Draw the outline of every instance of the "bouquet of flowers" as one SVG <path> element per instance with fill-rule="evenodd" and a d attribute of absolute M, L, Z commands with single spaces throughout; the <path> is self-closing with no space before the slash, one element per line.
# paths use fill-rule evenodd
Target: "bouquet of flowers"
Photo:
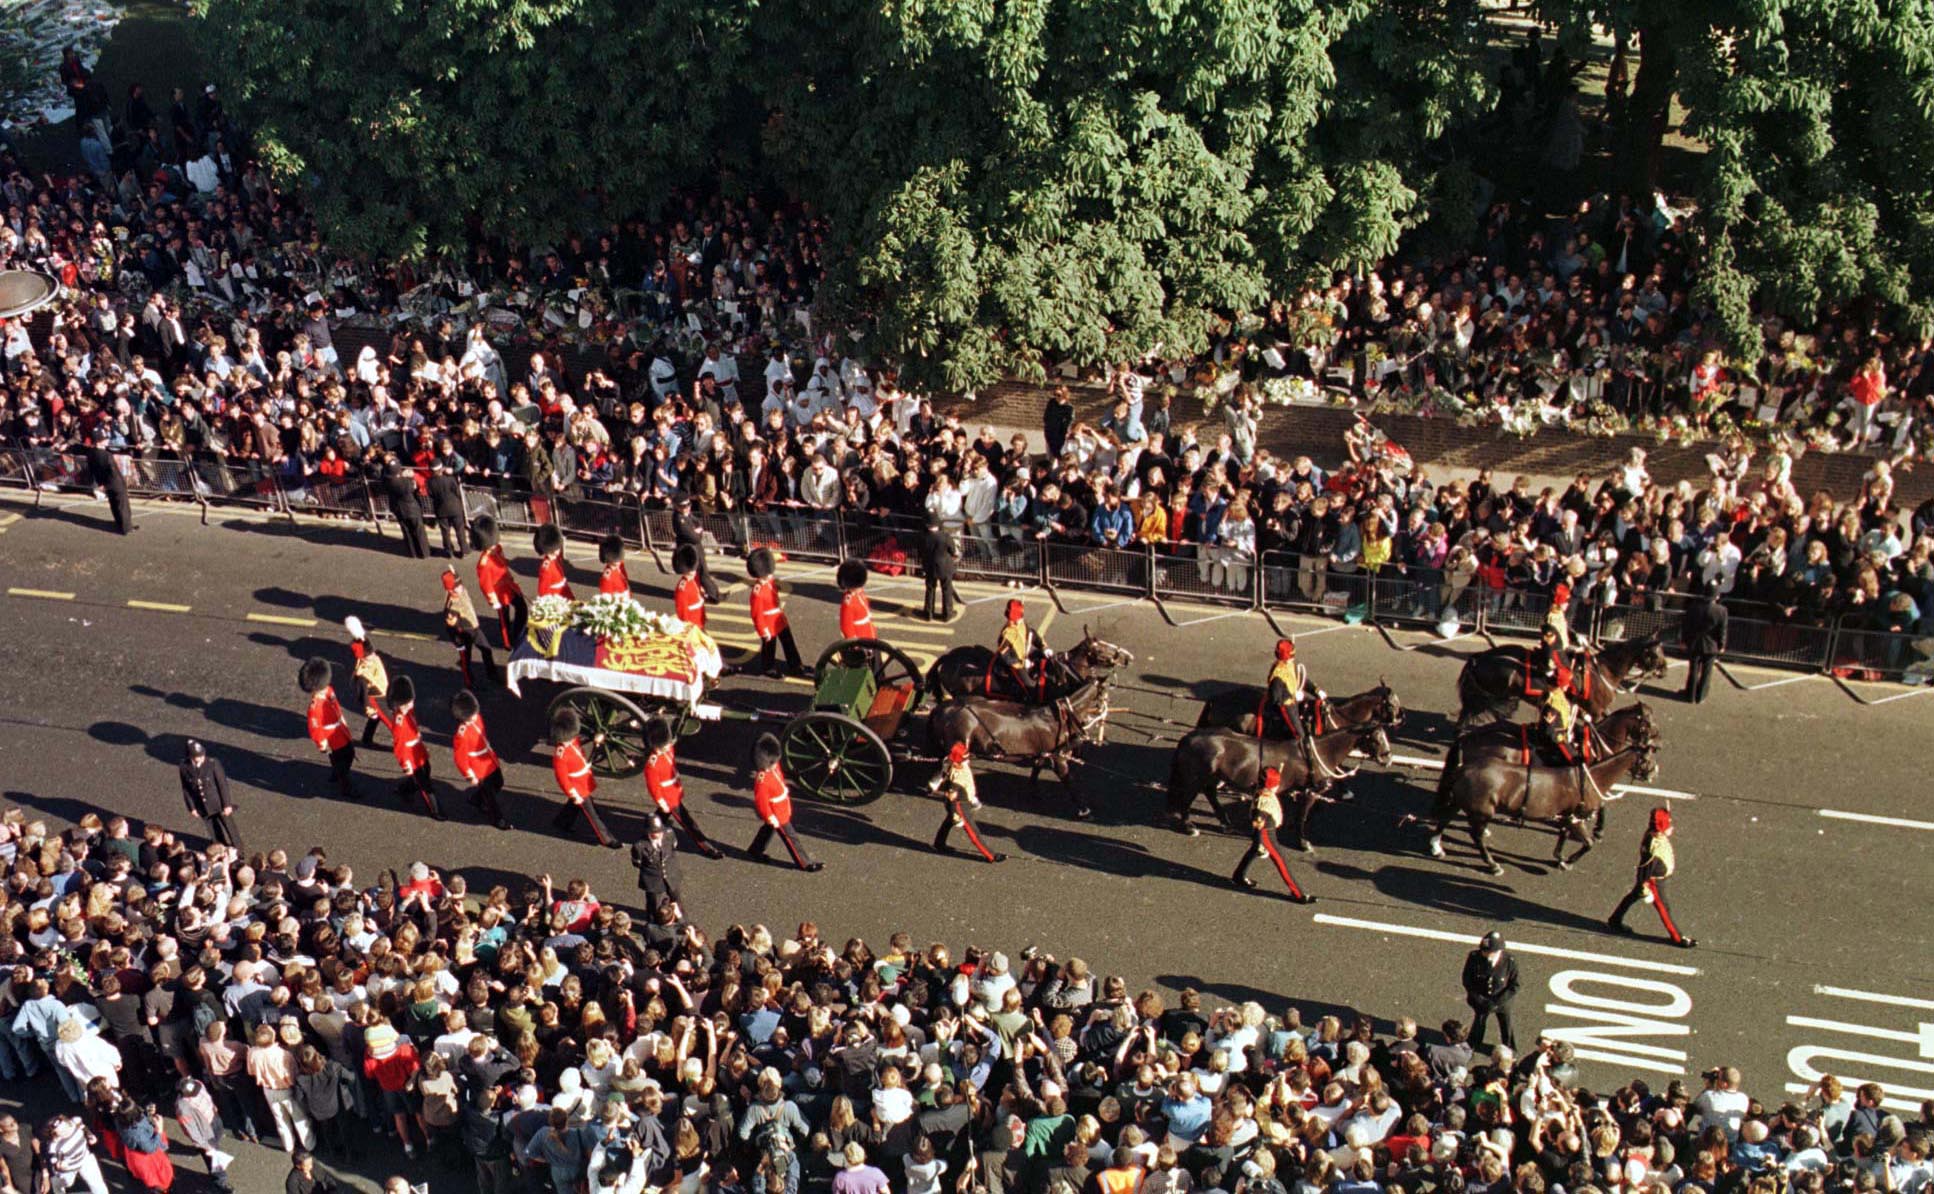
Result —
<path fill-rule="evenodd" d="M 531 604 L 528 617 L 526 637 L 533 649 L 546 658 L 554 658 L 560 646 L 563 632 L 572 621 L 575 606 L 569 599 L 554 595 L 539 596 Z"/>
<path fill-rule="evenodd" d="M 653 619 L 631 596 L 621 593 L 599 595 L 576 605 L 571 612 L 571 626 L 597 640 L 609 643 L 624 643 L 645 637 L 653 632 Z"/>

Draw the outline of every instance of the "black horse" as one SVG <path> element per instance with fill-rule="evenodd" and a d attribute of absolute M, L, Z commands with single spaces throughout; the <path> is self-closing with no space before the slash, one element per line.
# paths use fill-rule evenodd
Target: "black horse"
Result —
<path fill-rule="evenodd" d="M 1386 765 L 1392 756 L 1386 731 L 1400 722 L 1401 714 L 1392 697 L 1365 722 L 1312 737 L 1309 753 L 1313 767 L 1299 744 L 1289 740 L 1271 740 L 1220 728 L 1194 730 L 1181 739 L 1172 758 L 1168 789 L 1168 814 L 1172 827 L 1189 836 L 1197 834 L 1189 818 L 1197 797 L 1206 795 L 1219 821 L 1226 826 L 1233 824 L 1217 793 L 1223 783 L 1242 793 L 1258 790 L 1266 766 L 1280 771 L 1282 793 L 1297 793 L 1296 846 L 1306 851 L 1313 849 L 1308 838 L 1308 817 L 1333 784 L 1354 774 L 1357 768 L 1348 761 L 1357 751 L 1366 749 L 1380 765 Z"/>
<path fill-rule="evenodd" d="M 1196 724 L 1196 728 L 1226 728 L 1241 733 L 1255 735 L 1258 711 L 1264 699 L 1264 689 L 1252 686 L 1242 686 L 1215 694 L 1204 702 Z M 1397 718 L 1401 721 L 1401 707 L 1388 683 L 1381 680 L 1376 688 L 1339 701 L 1325 700 L 1322 704 L 1320 724 L 1312 727 L 1318 732 L 1361 725 L 1372 719 L 1378 709 L 1387 704 L 1397 709 Z"/>
<path fill-rule="evenodd" d="M 1495 648 L 1470 657 L 1459 674 L 1457 684 L 1460 706 L 1456 729 L 1461 735 L 1475 719 L 1506 720 L 1517 703 L 1539 700 L 1525 694 L 1544 688 L 1543 678 L 1531 676 L 1538 648 L 1514 645 Z M 1596 718 L 1602 717 L 1636 671 L 1636 680 L 1664 676 L 1669 662 L 1664 647 L 1656 634 L 1609 645 L 1589 654 L 1574 677 L 1569 694 L 1573 705 Z"/>
<path fill-rule="evenodd" d="M 926 689 L 933 698 L 972 697 L 1008 699 L 1031 705 L 1042 704 L 1067 695 L 1089 680 L 1105 678 L 1134 661 L 1132 652 L 1097 637 L 1084 627 L 1084 638 L 1069 650 L 1041 660 L 1036 683 L 1024 693 L 1009 668 L 994 666 L 994 651 L 978 643 L 953 648 L 939 657 L 926 673 Z"/>
<path fill-rule="evenodd" d="M 944 757 L 955 743 L 965 743 L 973 757 L 1030 765 L 1030 789 L 1037 787 L 1041 770 L 1051 768 L 1072 798 L 1077 818 L 1086 819 L 1092 812 L 1071 779 L 1071 764 L 1086 746 L 1103 742 L 1109 705 L 1106 681 L 1090 680 L 1070 694 L 1036 706 L 979 697 L 956 698 L 939 704 L 929 715 L 927 726 L 928 748 L 937 757 Z"/>
<path fill-rule="evenodd" d="M 1560 869 L 1567 869 L 1592 848 L 1596 840 L 1591 824 L 1608 800 L 1617 799 L 1611 789 L 1629 777 L 1644 781 L 1655 775 L 1659 734 L 1641 705 L 1629 724 L 1630 739 L 1616 751 L 1590 764 L 1557 767 L 1525 761 L 1522 751 L 1479 742 L 1466 754 L 1464 738 L 1453 747 L 1440 780 L 1432 816 L 1437 825 L 1429 843 L 1432 856 L 1443 857 L 1442 837 L 1450 821 L 1460 812 L 1467 818 L 1479 856 L 1492 875 L 1503 874 L 1503 867 L 1492 857 L 1485 840 L 1487 824 L 1501 815 L 1550 823 L 1558 829 L 1553 859 Z M 1566 840 L 1579 842 L 1579 849 L 1569 860 L 1563 856 Z"/>

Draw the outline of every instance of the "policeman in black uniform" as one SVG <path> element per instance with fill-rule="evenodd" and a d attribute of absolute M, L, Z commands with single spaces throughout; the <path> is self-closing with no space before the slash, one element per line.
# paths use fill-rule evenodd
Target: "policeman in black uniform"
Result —
<path fill-rule="evenodd" d="M 691 510 L 691 500 L 688 494 L 680 493 L 674 498 L 672 526 L 675 545 L 692 544 L 698 554 L 698 578 L 708 603 L 720 603 L 723 594 L 709 572 L 704 549 L 702 528 Z"/>
<path fill-rule="evenodd" d="M 211 838 L 233 849 L 240 849 L 239 833 L 232 819 L 236 810 L 232 803 L 224 769 L 218 761 L 209 756 L 203 743 L 190 738 L 186 743 L 183 761 L 178 770 L 183 797 L 189 811 L 207 824 Z"/>
<path fill-rule="evenodd" d="M 412 558 L 428 558 L 429 548 L 423 508 L 418 497 L 414 472 L 391 460 L 385 467 L 383 486 L 391 514 L 398 520 L 407 554 Z"/>
<path fill-rule="evenodd" d="M 107 498 L 118 534 L 127 535 L 133 528 L 126 478 L 112 452 L 107 447 L 107 430 L 101 427 L 95 434 L 95 442 L 87 448 L 86 454 L 95 487 L 103 491 Z"/>
<path fill-rule="evenodd" d="M 447 558 L 454 560 L 463 558 L 465 537 L 465 506 L 460 481 L 445 460 L 439 458 L 427 486 L 428 496 L 441 536 L 443 548 Z"/>
<path fill-rule="evenodd" d="M 676 838 L 668 821 L 663 814 L 654 809 L 646 815 L 646 834 L 630 848 L 631 859 L 637 870 L 637 884 L 644 896 L 647 915 L 654 918 L 663 904 L 678 902 L 681 879 Z"/>
<path fill-rule="evenodd" d="M 1691 703 L 1702 703 L 1707 697 L 1715 661 L 1726 649 L 1729 614 L 1720 599 L 1718 582 L 1714 581 L 1704 585 L 1704 602 L 1689 608 L 1681 626 L 1681 642 L 1688 655 L 1689 667 L 1684 696 Z"/>
<path fill-rule="evenodd" d="M 922 568 L 925 584 L 924 620 L 933 621 L 936 595 L 941 598 L 941 621 L 952 621 L 955 606 L 961 602 L 954 583 L 959 550 L 958 543 L 937 518 L 929 517 L 921 543 Z"/>
<path fill-rule="evenodd" d="M 1486 934 L 1479 946 L 1468 955 L 1463 969 L 1462 980 L 1466 1001 L 1475 1014 L 1467 1037 L 1474 1048 L 1481 1048 L 1487 1019 L 1496 1018 L 1502 1043 L 1515 1051 L 1516 1045 L 1510 1010 L 1512 1001 L 1519 989 L 1520 981 L 1517 965 L 1506 949 L 1502 935 L 1493 931 Z"/>

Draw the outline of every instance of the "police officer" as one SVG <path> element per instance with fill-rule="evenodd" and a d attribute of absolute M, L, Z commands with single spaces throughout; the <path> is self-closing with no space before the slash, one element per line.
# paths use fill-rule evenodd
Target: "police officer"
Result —
<path fill-rule="evenodd" d="M 1684 696 L 1691 703 L 1702 703 L 1707 697 L 1715 661 L 1726 650 L 1729 614 L 1719 597 L 1719 583 L 1716 579 L 1704 585 L 1704 601 L 1689 608 L 1681 627 L 1681 642 L 1688 655 L 1689 667 Z"/>
<path fill-rule="evenodd" d="M 1511 1003 L 1520 988 L 1520 978 L 1515 960 L 1508 952 L 1501 934 L 1493 931 L 1486 934 L 1478 947 L 1467 956 L 1462 975 L 1465 1000 L 1475 1014 L 1467 1037 L 1473 1048 L 1482 1048 L 1485 1025 L 1490 1018 L 1496 1018 L 1502 1043 L 1515 1051 L 1516 1045 L 1510 1011 Z"/>
<path fill-rule="evenodd" d="M 191 738 L 186 744 L 179 774 L 182 793 L 189 812 L 203 819 L 213 840 L 239 851 L 241 844 L 233 819 L 236 810 L 232 802 L 224 769 L 218 761 L 209 756 L 203 743 Z"/>
<path fill-rule="evenodd" d="M 374 745 L 377 722 L 387 720 L 383 715 L 380 702 L 387 698 L 390 684 L 385 661 L 369 642 L 367 633 L 359 618 L 352 615 L 344 619 L 344 627 L 350 635 L 355 678 L 358 682 L 366 722 L 361 740 L 364 747 Z"/>
<path fill-rule="evenodd" d="M 702 527 L 692 512 L 690 495 L 681 492 L 674 497 L 672 523 L 675 551 L 687 545 L 691 546 L 696 556 L 696 575 L 707 602 L 718 603 L 723 595 L 709 572 L 705 558 Z"/>
<path fill-rule="evenodd" d="M 681 882 L 676 839 L 669 823 L 660 812 L 653 810 L 647 814 L 645 835 L 631 846 L 630 855 L 637 872 L 637 886 L 645 896 L 645 907 L 649 916 L 655 917 L 661 905 L 679 902 Z"/>
<path fill-rule="evenodd" d="M 1675 872 L 1675 856 L 1671 841 L 1674 827 L 1670 811 L 1663 807 L 1653 809 L 1648 829 L 1642 840 L 1633 885 L 1608 919 L 1608 926 L 1615 931 L 1625 933 L 1634 932 L 1625 923 L 1625 918 L 1633 906 L 1642 899 L 1654 906 L 1672 944 L 1682 948 L 1695 948 L 1698 941 L 1681 933 L 1669 909 L 1664 892 L 1665 881 Z"/>
<path fill-rule="evenodd" d="M 466 510 L 460 482 L 446 459 L 439 458 L 433 468 L 433 473 L 427 484 L 427 493 L 432 513 L 437 523 L 446 557 L 452 560 L 462 559 L 464 552 Z"/>
<path fill-rule="evenodd" d="M 1254 799 L 1251 824 L 1254 836 L 1232 875 L 1232 884 L 1253 890 L 1257 883 L 1247 877 L 1247 872 L 1255 860 L 1266 855 L 1272 862 L 1289 891 L 1291 900 L 1299 904 L 1313 904 L 1316 900 L 1302 891 L 1292 877 L 1276 843 L 1276 836 L 1285 818 L 1280 792 L 1281 774 L 1277 768 L 1265 767 L 1261 779 L 1261 786 Z"/>
<path fill-rule="evenodd" d="M 784 611 L 775 571 L 775 558 L 769 548 L 761 547 L 750 552 L 746 561 L 747 571 L 753 582 L 749 600 L 753 627 L 761 643 L 759 665 L 762 674 L 772 674 L 779 648 L 783 648 L 787 662 L 787 673 L 794 675 L 805 675 L 805 669 Z"/>
<path fill-rule="evenodd" d="M 839 618 L 841 638 L 873 640 L 878 638 L 871 615 L 870 602 L 865 591 L 867 572 L 865 564 L 857 560 L 846 560 L 841 562 L 836 571 L 836 583 L 841 592 Z"/>
<path fill-rule="evenodd" d="M 1037 652 L 1043 657 L 1050 654 L 1038 635 L 1026 622 L 1024 604 L 1018 599 L 1009 599 L 1006 606 L 1005 622 L 997 637 L 994 662 L 997 667 L 1004 668 L 1023 697 L 1034 689 L 1035 684 L 1030 672 Z"/>
<path fill-rule="evenodd" d="M 692 840 L 695 847 L 704 857 L 714 860 L 724 857 L 722 853 L 699 828 L 687 806 L 682 781 L 677 770 L 673 728 L 663 717 L 652 717 L 646 723 L 645 736 L 648 752 L 644 773 L 649 796 L 659 813 L 680 825 Z"/>
<path fill-rule="evenodd" d="M 494 676 L 494 657 L 481 631 L 480 621 L 473 604 L 455 571 L 447 565 L 440 580 L 446 593 L 443 610 L 443 619 L 449 639 L 457 649 L 460 669 L 465 687 L 475 687 L 471 664 L 473 652 L 481 652 L 485 677 Z"/>
<path fill-rule="evenodd" d="M 765 859 L 772 839 L 775 835 L 782 841 L 795 866 L 804 871 L 817 872 L 823 869 L 823 863 L 812 859 L 803 852 L 791 828 L 792 810 L 788 787 L 781 762 L 780 743 L 774 735 L 766 732 L 756 741 L 753 752 L 755 810 L 760 820 L 760 827 L 749 847 L 749 853 L 760 860 Z"/>
<path fill-rule="evenodd" d="M 452 740 L 453 760 L 456 772 L 471 784 L 470 799 L 472 806 L 486 814 L 499 831 L 510 829 L 499 799 L 506 782 L 497 754 L 488 741 L 478 701 L 469 690 L 460 690 L 451 697 L 448 709 L 458 724 Z"/>
<path fill-rule="evenodd" d="M 398 520 L 407 554 L 412 558 L 428 558 L 429 548 L 423 508 L 418 495 L 415 473 L 392 459 L 384 466 L 383 489 L 387 498 L 390 512 Z"/>
<path fill-rule="evenodd" d="M 94 443 L 87 448 L 86 455 L 94 486 L 105 494 L 111 510 L 117 532 L 125 536 L 133 529 L 126 477 L 115 454 L 107 448 L 108 432 L 104 426 L 96 430 Z"/>
<path fill-rule="evenodd" d="M 630 584 L 625 564 L 625 544 L 620 536 L 613 534 L 601 538 L 599 546 L 599 556 L 602 567 L 598 587 L 599 594 L 630 594 Z"/>
<path fill-rule="evenodd" d="M 311 697 L 307 717 L 308 734 L 317 748 L 329 756 L 332 776 L 339 797 L 346 800 L 357 799 L 350 778 L 355 755 L 355 747 L 348 731 L 341 707 L 332 686 L 333 670 L 324 658 L 311 658 L 300 667 L 298 679 L 300 688 Z"/>
<path fill-rule="evenodd" d="M 922 566 L 925 588 L 924 620 L 933 621 L 936 596 L 940 597 L 941 621 L 953 620 L 955 606 L 961 602 L 954 581 L 960 551 L 957 541 L 937 517 L 928 517 L 921 543 Z"/>
<path fill-rule="evenodd" d="M 947 853 L 949 836 L 956 825 L 964 830 L 970 843 L 986 862 L 995 863 L 1005 860 L 1006 854 L 990 851 L 984 843 L 972 818 L 972 812 L 980 807 L 966 743 L 957 741 L 950 748 L 946 759 L 929 787 L 941 796 L 946 805 L 946 811 L 932 843 L 936 852 Z"/>

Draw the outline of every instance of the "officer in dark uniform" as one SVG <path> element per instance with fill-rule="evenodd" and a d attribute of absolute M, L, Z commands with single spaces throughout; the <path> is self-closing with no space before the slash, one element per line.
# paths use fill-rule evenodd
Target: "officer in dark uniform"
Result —
<path fill-rule="evenodd" d="M 938 519 L 929 517 L 921 543 L 922 568 L 925 582 L 925 620 L 933 621 L 936 595 L 941 599 L 941 621 L 951 621 L 954 615 L 954 607 L 961 602 L 953 581 L 960 552 L 957 541 Z"/>
<path fill-rule="evenodd" d="M 106 447 L 107 431 L 103 428 L 96 432 L 95 443 L 87 448 L 86 454 L 94 485 L 106 494 L 118 534 L 127 535 L 133 528 L 126 478 L 112 452 Z"/>
<path fill-rule="evenodd" d="M 1502 1043 L 1515 1051 L 1516 1045 L 1510 1011 L 1511 1003 L 1519 989 L 1520 979 L 1515 959 L 1510 956 L 1501 935 L 1493 931 L 1486 934 L 1479 946 L 1468 955 L 1463 969 L 1462 980 L 1466 1001 L 1475 1014 L 1467 1037 L 1474 1048 L 1482 1048 L 1486 1021 L 1492 1017 L 1496 1018 Z"/>
<path fill-rule="evenodd" d="M 412 558 L 428 558 L 429 548 L 423 508 L 418 496 L 414 472 L 392 460 L 385 467 L 383 486 L 390 510 L 399 523 L 407 554 Z"/>
<path fill-rule="evenodd" d="M 647 914 L 654 917 L 664 903 L 678 903 L 681 880 L 676 839 L 666 818 L 654 809 L 646 815 L 646 834 L 630 848 L 631 859 L 637 870 L 637 884 L 644 897 Z"/>
<path fill-rule="evenodd" d="M 1634 932 L 1625 923 L 1625 918 L 1633 906 L 1641 900 L 1653 905 L 1672 943 L 1680 948 L 1695 948 L 1697 941 L 1681 932 L 1667 904 L 1664 888 L 1665 882 L 1674 872 L 1676 863 L 1671 840 L 1674 828 L 1670 811 L 1662 806 L 1653 810 L 1647 832 L 1642 841 L 1633 885 L 1608 920 L 1608 926 L 1615 931 L 1625 933 Z"/>
<path fill-rule="evenodd" d="M 675 547 L 689 543 L 696 550 L 698 560 L 697 575 L 707 601 L 717 605 L 722 599 L 722 593 L 709 572 L 704 549 L 702 528 L 691 510 L 691 500 L 688 494 L 680 493 L 674 498 L 672 524 Z"/>
<path fill-rule="evenodd" d="M 236 810 L 232 803 L 224 770 L 219 762 L 208 756 L 204 744 L 191 738 L 186 744 L 183 761 L 178 770 L 184 800 L 190 813 L 204 820 L 212 839 L 234 849 L 240 849 L 239 833 L 232 819 Z"/>
<path fill-rule="evenodd" d="M 466 510 L 460 482 L 446 461 L 438 459 L 427 487 L 432 512 L 438 525 L 446 557 L 453 560 L 464 558 L 464 550 Z"/>
<path fill-rule="evenodd" d="M 1684 696 L 1690 703 L 1702 703 L 1707 695 L 1716 658 L 1726 650 L 1729 613 L 1720 600 L 1717 581 L 1707 583 L 1704 589 L 1705 601 L 1689 608 L 1681 626 L 1681 642 L 1688 655 L 1689 667 Z"/>

